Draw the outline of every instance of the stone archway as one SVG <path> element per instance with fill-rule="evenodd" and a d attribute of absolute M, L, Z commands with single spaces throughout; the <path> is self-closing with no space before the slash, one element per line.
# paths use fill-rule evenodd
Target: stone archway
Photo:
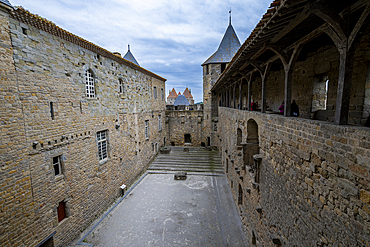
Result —
<path fill-rule="evenodd" d="M 251 170 L 249 171 L 254 172 L 253 169 L 254 164 L 253 155 L 258 154 L 259 154 L 259 140 L 258 129 L 258 125 L 254 119 L 249 119 L 247 122 L 247 139 L 245 144 L 243 144 L 243 165 L 245 166 L 246 170 Z"/>

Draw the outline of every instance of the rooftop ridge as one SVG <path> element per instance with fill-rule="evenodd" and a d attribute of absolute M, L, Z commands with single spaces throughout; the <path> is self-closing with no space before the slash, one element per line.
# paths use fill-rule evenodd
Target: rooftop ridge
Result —
<path fill-rule="evenodd" d="M 52 22 L 47 19 L 31 13 L 22 7 L 19 7 L 10 13 L 11 18 L 15 19 L 19 21 L 34 27 L 38 29 L 53 35 L 84 48 L 100 55 L 137 70 L 143 73 L 163 81 L 166 81 L 166 79 L 150 71 L 149 71 L 138 65 L 119 56 L 114 55 L 113 53 L 84 39 L 65 30 L 61 28 Z"/>

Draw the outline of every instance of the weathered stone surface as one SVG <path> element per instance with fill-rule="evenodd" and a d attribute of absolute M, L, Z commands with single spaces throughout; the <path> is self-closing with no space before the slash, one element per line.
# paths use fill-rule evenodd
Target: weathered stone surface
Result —
<path fill-rule="evenodd" d="M 162 123 L 165 115 L 165 99 L 153 97 L 153 88 L 165 90 L 165 80 L 142 68 L 122 63 L 86 49 L 76 44 L 11 18 L 0 7 L 0 158 L 1 162 L 0 169 L 0 240 L 1 246 L 35 246 L 56 231 L 53 240 L 55 246 L 64 246 L 68 243 L 98 215 L 112 203 L 115 198 L 120 195 L 120 184 L 130 185 L 143 170 L 164 143 L 167 131 Z M 89 69 L 94 73 L 96 98 L 87 98 L 85 86 L 85 72 Z M 99 160 L 97 134 L 101 131 L 107 131 L 107 158 Z M 54 176 L 53 160 L 56 156 L 61 158 L 62 175 Z M 59 223 L 57 209 L 61 201 L 65 203 L 66 218 Z M 149 123 L 148 136 L 145 136 L 145 120 Z M 123 81 L 123 89 L 120 94 L 119 79 Z M 27 30 L 25 35 L 22 28 Z"/>

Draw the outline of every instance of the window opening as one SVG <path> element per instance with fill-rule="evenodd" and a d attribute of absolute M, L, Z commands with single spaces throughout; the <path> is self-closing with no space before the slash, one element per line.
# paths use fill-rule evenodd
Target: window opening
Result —
<path fill-rule="evenodd" d="M 162 129 L 162 124 L 161 115 L 158 115 L 158 128 L 160 132 Z"/>
<path fill-rule="evenodd" d="M 95 98 L 95 91 L 94 80 L 94 76 L 91 70 L 87 70 L 85 73 L 85 78 L 86 94 L 87 98 Z"/>
<path fill-rule="evenodd" d="M 121 79 L 119 79 L 119 92 L 121 95 L 124 91 L 123 90 L 123 80 Z"/>
<path fill-rule="evenodd" d="M 161 90 L 161 99 L 164 100 L 164 91 L 162 87 Z"/>
<path fill-rule="evenodd" d="M 157 99 L 157 89 L 158 88 L 154 87 L 153 94 L 154 95 L 154 99 Z"/>
<path fill-rule="evenodd" d="M 312 103 L 312 112 L 315 112 L 321 110 L 326 110 L 327 108 L 328 90 L 329 84 L 329 80 L 328 76 L 322 76 L 319 78 L 316 77 L 314 83 L 313 82 Z"/>
<path fill-rule="evenodd" d="M 229 168 L 228 159 L 226 157 L 226 173 L 228 173 Z"/>
<path fill-rule="evenodd" d="M 54 120 L 54 111 L 53 102 L 50 102 L 50 109 L 51 119 Z"/>
<path fill-rule="evenodd" d="M 238 190 L 238 204 L 242 204 L 243 202 L 243 193 L 241 185 L 239 183 Z"/>
<path fill-rule="evenodd" d="M 206 73 L 208 76 L 209 72 L 209 65 L 207 63 L 206 68 Z"/>
<path fill-rule="evenodd" d="M 57 176 L 62 174 L 63 173 L 62 168 L 61 160 L 61 156 L 55 156 L 57 157 L 53 157 L 53 161 L 54 175 Z"/>
<path fill-rule="evenodd" d="M 107 158 L 108 158 L 107 151 L 107 131 L 99 131 L 101 132 L 97 132 L 98 149 L 99 161 L 103 160 Z"/>
<path fill-rule="evenodd" d="M 237 146 L 240 146 L 242 142 L 242 131 L 239 127 L 237 130 Z"/>
<path fill-rule="evenodd" d="M 226 66 L 225 62 L 224 64 L 223 62 L 221 65 L 221 73 L 223 73 L 224 69 L 225 71 Z"/>
<path fill-rule="evenodd" d="M 145 139 L 149 139 L 149 120 L 145 120 Z"/>
<path fill-rule="evenodd" d="M 27 29 L 26 28 L 22 28 L 22 33 L 25 35 L 27 35 Z"/>

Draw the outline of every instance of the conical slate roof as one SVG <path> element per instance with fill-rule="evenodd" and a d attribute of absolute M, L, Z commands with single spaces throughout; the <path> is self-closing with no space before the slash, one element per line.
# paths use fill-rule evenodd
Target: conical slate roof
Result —
<path fill-rule="evenodd" d="M 230 62 L 232 58 L 241 46 L 240 42 L 231 23 L 231 18 L 229 24 L 229 25 L 226 31 L 217 51 L 202 64 L 203 65 L 214 63 L 226 63 Z"/>
<path fill-rule="evenodd" d="M 175 101 L 174 104 L 174 106 L 182 105 L 186 105 L 187 106 L 191 104 L 189 102 L 184 95 L 179 95 Z"/>
<path fill-rule="evenodd" d="M 4 3 L 4 4 L 9 6 L 12 7 L 13 7 L 9 1 L 7 0 L 0 0 L 0 3 Z"/>
<path fill-rule="evenodd" d="M 140 66 L 139 64 L 133 55 L 130 50 L 130 45 L 128 45 L 128 50 L 124 57 L 123 58 L 139 66 Z"/>

